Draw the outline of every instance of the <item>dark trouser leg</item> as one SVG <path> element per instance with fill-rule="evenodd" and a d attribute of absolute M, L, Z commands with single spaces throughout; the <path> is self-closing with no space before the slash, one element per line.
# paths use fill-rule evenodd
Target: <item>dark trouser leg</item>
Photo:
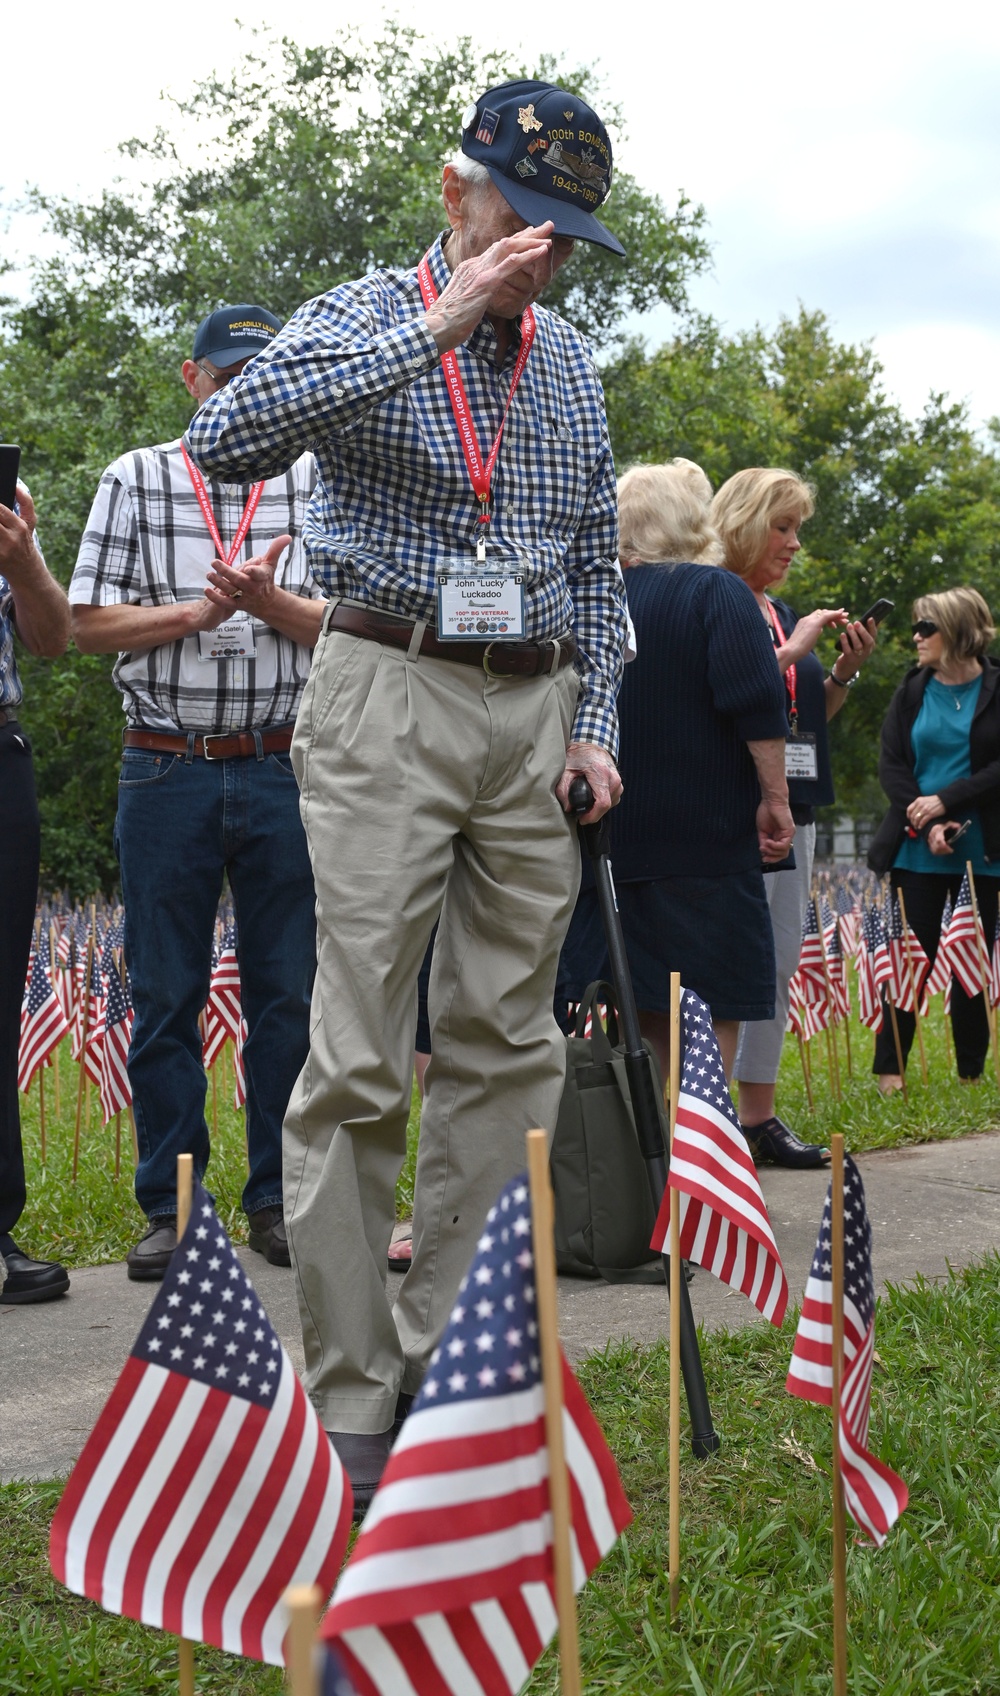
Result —
<path fill-rule="evenodd" d="M 242 1201 L 247 1214 L 282 1202 L 281 1130 L 291 1091 L 308 1055 L 310 1007 L 316 964 L 315 893 L 305 833 L 300 817 L 298 786 L 287 753 L 226 762 L 226 858 L 237 921 L 242 1006 L 249 1030 L 244 1049 L 249 1174 Z"/>
<path fill-rule="evenodd" d="M 989 1047 L 989 1025 L 983 994 L 969 998 L 954 978 L 951 989 L 951 1015 L 958 1075 L 965 1078 L 976 1078 L 982 1074 Z M 984 932 L 987 961 L 991 954 L 998 913 L 998 881 L 996 877 L 976 876 L 976 896 Z"/>
<path fill-rule="evenodd" d="M 949 894 L 953 895 L 959 884 L 951 875 L 895 870 L 891 874 L 891 886 L 894 894 L 902 888 L 909 927 L 914 931 L 932 966 L 937 952 L 942 914 Z M 883 1028 L 876 1037 L 873 1072 L 880 1075 L 898 1073 L 899 1066 L 889 1009 L 883 994 L 884 1016 Z M 904 1068 L 915 1036 L 914 1014 L 897 1009 L 897 1018 Z"/>
<path fill-rule="evenodd" d="M 37 894 L 39 859 L 39 822 L 30 749 L 25 734 L 16 723 L 0 727 L 0 792 L 4 817 L 0 831 L 0 1254 L 12 1247 L 10 1236 L 25 1206 L 25 1182 L 17 1084 L 20 1016 Z"/>
<path fill-rule="evenodd" d="M 139 1153 L 135 1184 L 137 1201 L 151 1219 L 176 1211 L 176 1157 L 183 1152 L 193 1154 L 196 1177 L 203 1177 L 209 1159 L 209 1136 L 204 1114 L 206 1083 L 198 1018 L 206 1002 L 210 979 L 212 939 L 224 868 L 222 840 L 223 764 L 125 749 L 116 830 L 125 912 L 125 951 L 132 982 L 135 1016 L 129 1059 Z"/>

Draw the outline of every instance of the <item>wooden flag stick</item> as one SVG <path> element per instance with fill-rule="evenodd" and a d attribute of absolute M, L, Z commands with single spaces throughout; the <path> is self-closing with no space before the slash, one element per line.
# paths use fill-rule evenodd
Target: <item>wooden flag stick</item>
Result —
<path fill-rule="evenodd" d="M 824 978 L 830 1021 L 827 1027 L 828 1057 L 831 1083 L 838 1103 L 842 1099 L 838 1056 L 836 1041 L 836 1010 L 822 922 L 821 904 L 818 896 L 814 896 L 813 905 L 819 936 Z"/>
<path fill-rule="evenodd" d="M 121 1152 L 121 1111 L 117 1110 L 115 1116 L 115 1178 L 117 1182 L 120 1178 Z"/>
<path fill-rule="evenodd" d="M 52 1055 L 54 1078 L 55 1106 L 55 1113 L 57 1121 L 61 1118 L 60 1081 L 59 1070 L 59 1045 L 57 1045 Z M 56 939 L 54 922 L 49 924 L 49 946 L 50 980 L 54 987 L 56 979 L 56 963 L 58 956 L 58 947 Z"/>
<path fill-rule="evenodd" d="M 904 892 L 900 886 L 897 892 L 903 931 L 904 948 L 907 962 L 907 970 L 910 983 L 916 1031 L 920 1056 L 922 1080 L 924 1085 L 928 1085 L 929 1079 L 922 1024 L 919 1009 L 916 977 L 912 954 L 912 947 L 906 912 Z"/>
<path fill-rule="evenodd" d="M 78 1178 L 80 1135 L 86 1075 L 85 1057 L 89 1023 L 90 999 L 90 984 L 94 947 L 93 929 L 88 940 L 84 986 L 82 1034 L 80 1054 L 80 1074 L 79 1078 L 75 1129 L 72 1179 L 75 1184 Z"/>
<path fill-rule="evenodd" d="M 546 1133 L 538 1129 L 525 1133 L 531 1200 L 535 1284 L 541 1351 L 553 1534 L 555 1597 L 559 1624 L 560 1696 L 581 1696 L 582 1689 L 579 1656 L 575 1589 L 572 1570 L 571 1509 L 563 1430 L 562 1356 L 559 1342 L 554 1237 L 554 1218 Z"/>
<path fill-rule="evenodd" d="M 809 1067 L 804 1039 L 800 1031 L 798 1036 L 799 1048 L 807 1099 L 810 1113 L 814 1112 L 814 1106 Z"/>
<path fill-rule="evenodd" d="M 290 1586 L 284 1593 L 283 1600 L 288 1612 L 289 1622 L 286 1638 L 286 1686 L 289 1696 L 320 1696 L 315 1663 L 316 1625 L 322 1599 L 319 1586 Z"/>
<path fill-rule="evenodd" d="M 679 1607 L 680 1572 L 680 1330 L 682 1264 L 680 1246 L 680 1199 L 678 1190 L 671 1188 L 669 1192 L 669 1256 L 670 1278 L 669 1305 L 669 1591 L 671 1621 L 676 1620 Z M 681 1076 L 680 1007 L 680 973 L 670 973 L 669 1121 L 670 1149 L 672 1153 L 676 1124 Z"/>
<path fill-rule="evenodd" d="M 191 1214 L 193 1187 L 193 1157 L 189 1154 L 182 1154 L 177 1157 L 177 1238 L 179 1243 L 186 1229 Z M 178 1696 L 195 1696 L 194 1665 L 194 1643 L 180 1636 L 178 1640 Z"/>
<path fill-rule="evenodd" d="M 984 1001 L 997 1083 L 1000 1088 L 1000 1054 L 998 1050 L 997 1027 L 995 1012 L 991 1004 L 990 985 L 990 977 L 986 956 L 983 932 L 979 914 L 978 902 L 971 861 L 966 861 L 966 869 L 969 882 L 980 967 L 982 977 Z"/>
<path fill-rule="evenodd" d="M 39 1067 L 38 1073 L 39 1083 L 40 1150 L 40 1155 L 42 1166 L 46 1165 L 46 1125 L 45 1110 L 44 1077 L 45 1066 L 44 1061 Z"/>
<path fill-rule="evenodd" d="M 844 1225 L 843 1221 L 844 1175 L 844 1138 L 842 1133 L 834 1133 L 831 1138 L 832 1356 L 833 1518 L 833 1696 L 847 1696 L 846 1549 L 846 1523 L 839 1441 L 839 1422 L 844 1339 Z"/>

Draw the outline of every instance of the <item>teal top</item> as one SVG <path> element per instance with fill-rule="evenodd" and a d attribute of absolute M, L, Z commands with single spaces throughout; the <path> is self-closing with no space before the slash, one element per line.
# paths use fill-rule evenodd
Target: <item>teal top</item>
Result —
<path fill-rule="evenodd" d="M 958 685 L 946 685 L 933 676 L 928 679 L 922 703 L 911 732 L 914 755 L 914 773 L 921 795 L 939 794 L 946 786 L 970 776 L 970 729 L 982 686 L 982 672 L 975 680 Z M 893 865 L 911 871 L 950 874 L 970 860 L 975 875 L 997 875 L 997 866 L 987 861 L 978 809 L 972 808 L 949 815 L 959 824 L 970 818 L 971 825 L 951 856 L 932 854 L 924 837 L 905 837 Z"/>

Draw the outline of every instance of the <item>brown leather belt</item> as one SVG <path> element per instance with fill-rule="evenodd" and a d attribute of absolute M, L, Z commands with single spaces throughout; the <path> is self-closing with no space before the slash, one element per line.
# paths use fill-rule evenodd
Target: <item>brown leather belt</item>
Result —
<path fill-rule="evenodd" d="M 538 677 L 561 669 L 572 661 L 576 652 L 576 641 L 568 634 L 558 640 L 531 642 L 493 641 L 489 642 L 442 641 L 428 628 L 423 631 L 417 651 L 420 655 L 479 666 L 491 677 Z M 414 634 L 415 621 L 349 602 L 338 602 L 329 616 L 326 627 L 409 651 Z"/>
<path fill-rule="evenodd" d="M 193 754 L 211 761 L 239 757 L 256 757 L 258 750 L 254 731 L 237 732 L 195 737 Z M 123 745 L 153 751 L 187 755 L 189 739 L 187 735 L 130 729 L 123 732 Z M 262 753 L 289 752 L 294 731 L 289 727 L 283 729 L 267 730 L 258 732 Z"/>

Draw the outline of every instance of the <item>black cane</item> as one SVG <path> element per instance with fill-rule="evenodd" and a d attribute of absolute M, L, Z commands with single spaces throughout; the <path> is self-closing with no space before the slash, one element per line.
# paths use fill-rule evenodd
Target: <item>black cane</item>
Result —
<path fill-rule="evenodd" d="M 665 1148 L 653 1073 L 641 1033 L 608 852 L 610 813 L 596 823 L 579 827 L 593 869 L 625 1047 L 624 1060 L 638 1141 L 646 1167 L 654 1205 L 658 1210 L 667 1185 L 668 1152 Z M 701 1459 L 719 1448 L 721 1440 L 713 1425 L 687 1282 L 682 1277 L 680 1303 L 681 1365 L 692 1428 L 692 1452 Z M 594 800 L 590 785 L 583 776 L 575 778 L 569 788 L 570 809 L 578 818 L 592 808 Z M 669 1289 L 669 1256 L 664 1257 Z"/>

